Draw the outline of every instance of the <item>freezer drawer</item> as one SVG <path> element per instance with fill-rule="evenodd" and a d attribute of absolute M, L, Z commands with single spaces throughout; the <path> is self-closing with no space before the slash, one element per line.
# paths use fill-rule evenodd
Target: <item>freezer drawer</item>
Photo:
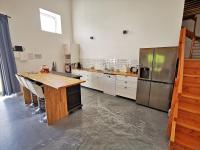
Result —
<path fill-rule="evenodd" d="M 155 48 L 154 55 L 153 63 L 152 76 L 152 80 L 155 81 L 165 82 L 169 83 L 173 83 L 174 81 L 176 69 L 177 57 L 177 48 L 175 47 L 165 47 L 163 48 Z"/>
<path fill-rule="evenodd" d="M 149 107 L 155 108 L 163 111 L 168 111 L 172 96 L 172 92 L 173 84 L 167 84 L 161 83 L 151 82 L 151 90 L 150 94 Z"/>
<path fill-rule="evenodd" d="M 136 103 L 139 104 L 147 106 L 149 105 L 149 101 L 150 89 L 150 81 L 140 80 L 138 80 L 137 88 Z"/>

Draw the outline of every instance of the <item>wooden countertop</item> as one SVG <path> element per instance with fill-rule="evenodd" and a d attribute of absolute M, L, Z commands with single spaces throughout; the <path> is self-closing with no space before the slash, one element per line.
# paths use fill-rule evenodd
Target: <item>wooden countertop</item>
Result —
<path fill-rule="evenodd" d="M 26 72 L 22 73 L 18 73 L 18 75 L 22 76 L 29 79 L 39 82 L 54 88 L 58 89 L 64 87 L 68 87 L 79 84 L 85 82 L 85 81 L 77 79 L 67 77 L 63 76 L 50 73 L 31 73 Z"/>
<path fill-rule="evenodd" d="M 116 75 L 129 76 L 134 77 L 138 77 L 138 74 L 133 73 L 129 72 L 123 72 L 109 71 L 108 72 L 106 71 L 91 69 L 73 69 L 76 70 L 81 70 L 91 72 L 103 73 L 108 74 Z"/>

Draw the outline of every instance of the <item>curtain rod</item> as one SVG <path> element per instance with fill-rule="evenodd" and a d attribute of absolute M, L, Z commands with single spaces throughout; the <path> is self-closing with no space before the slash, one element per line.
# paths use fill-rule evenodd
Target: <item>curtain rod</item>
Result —
<path fill-rule="evenodd" d="M 12 18 L 10 16 L 0 13 L 1 14 L 7 17 L 8 18 Z"/>

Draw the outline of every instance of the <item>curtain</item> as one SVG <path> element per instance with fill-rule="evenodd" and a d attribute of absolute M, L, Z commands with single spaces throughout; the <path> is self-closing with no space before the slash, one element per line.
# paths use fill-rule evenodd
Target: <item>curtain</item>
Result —
<path fill-rule="evenodd" d="M 20 87 L 15 75 L 17 72 L 15 60 L 14 55 L 12 50 L 12 46 L 11 42 L 9 29 L 8 20 L 7 16 L 0 14 L 0 71 L 2 79 L 3 91 L 3 95 L 10 95 L 16 93 L 20 91 Z"/>

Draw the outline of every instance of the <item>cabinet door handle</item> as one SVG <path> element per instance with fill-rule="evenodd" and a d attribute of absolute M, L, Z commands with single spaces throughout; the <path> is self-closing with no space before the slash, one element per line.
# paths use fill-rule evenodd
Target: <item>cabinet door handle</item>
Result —
<path fill-rule="evenodd" d="M 127 83 L 127 81 L 124 82 Z"/>
<path fill-rule="evenodd" d="M 123 87 L 126 89 L 127 89 L 127 87 Z"/>

